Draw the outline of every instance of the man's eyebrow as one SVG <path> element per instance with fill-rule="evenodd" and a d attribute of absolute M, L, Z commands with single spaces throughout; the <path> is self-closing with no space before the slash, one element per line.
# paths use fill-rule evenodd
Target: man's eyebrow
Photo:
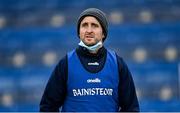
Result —
<path fill-rule="evenodd" d="M 87 22 L 82 22 L 82 25 L 87 24 Z"/>
<path fill-rule="evenodd" d="M 82 22 L 82 24 L 88 23 L 86 22 Z"/>
<path fill-rule="evenodd" d="M 99 24 L 92 22 L 91 25 L 99 26 Z M 82 22 L 81 25 L 85 25 L 89 23 L 87 22 Z"/>

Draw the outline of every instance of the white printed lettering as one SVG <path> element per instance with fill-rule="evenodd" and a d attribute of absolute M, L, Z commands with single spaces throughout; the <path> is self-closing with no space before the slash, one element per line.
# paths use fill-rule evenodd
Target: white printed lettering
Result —
<path fill-rule="evenodd" d="M 113 89 L 107 88 L 89 88 L 87 89 L 74 89 L 72 90 L 73 94 L 73 96 L 80 96 L 93 95 L 91 96 L 95 95 L 99 95 L 103 96 L 104 94 L 104 96 L 109 95 L 107 96 L 112 96 L 113 92 Z"/>

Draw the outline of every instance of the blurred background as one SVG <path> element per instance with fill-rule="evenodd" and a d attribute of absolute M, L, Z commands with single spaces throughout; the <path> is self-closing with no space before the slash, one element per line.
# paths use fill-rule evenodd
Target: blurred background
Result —
<path fill-rule="evenodd" d="M 69 51 L 77 47 L 79 40 L 76 33 L 76 24 L 79 14 L 85 9 L 91 7 L 95 7 L 104 11 L 107 15 L 109 22 L 109 33 L 104 45 L 116 51 L 119 55 L 123 57 L 132 73 L 133 77 L 135 83 L 140 104 L 141 111 L 180 111 L 180 27 L 180 0 L 0 0 L 0 111 L 38 111 L 39 107 L 39 103 L 43 92 L 50 75 L 58 61 Z"/>

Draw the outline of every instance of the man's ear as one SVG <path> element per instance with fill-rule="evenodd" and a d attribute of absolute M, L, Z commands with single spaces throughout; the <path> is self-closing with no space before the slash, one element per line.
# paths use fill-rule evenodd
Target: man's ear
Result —
<path fill-rule="evenodd" d="M 105 37 L 104 32 L 102 35 L 102 39 L 106 38 Z"/>

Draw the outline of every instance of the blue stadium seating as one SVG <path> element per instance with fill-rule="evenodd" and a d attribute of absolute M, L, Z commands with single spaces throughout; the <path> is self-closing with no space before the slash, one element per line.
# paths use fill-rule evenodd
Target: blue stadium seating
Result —
<path fill-rule="evenodd" d="M 61 59 L 66 53 L 76 47 L 79 40 L 76 31 L 76 23 L 79 13 L 86 8 L 91 7 L 96 7 L 101 9 L 107 13 L 108 18 L 110 18 L 111 13 L 115 11 L 117 12 L 121 12 L 123 16 L 123 22 L 119 24 L 110 24 L 109 29 L 109 33 L 105 45 L 117 51 L 117 53 L 123 57 L 127 63 L 132 74 L 137 90 L 140 102 L 141 111 L 147 112 L 169 112 L 180 111 L 179 92 L 179 74 L 178 69 L 180 58 L 180 20 L 179 10 L 180 6 L 180 0 L 115 0 L 111 1 L 101 0 L 90 0 L 86 1 L 82 0 L 78 1 L 74 0 L 16 0 L 0 0 L 0 20 L 3 16 L 7 22 L 4 27 L 0 28 L 0 107 L 0 111 L 3 112 L 14 112 L 12 111 L 27 112 L 38 111 L 39 103 L 46 84 L 56 63 L 49 67 L 44 64 L 42 60 L 44 54 L 48 51 L 54 51 L 58 56 L 57 60 Z M 133 54 L 136 48 L 143 47 L 147 52 L 147 58 L 145 61 L 138 63 L 133 58 Z M 26 56 L 25 64 L 21 67 L 16 67 L 12 62 L 14 54 L 21 52 Z M 169 46 L 174 46 L 177 50 L 177 58 L 172 61 L 168 61 L 165 57 L 165 49 Z M 54 27 L 50 25 L 51 18 L 57 14 L 61 14 L 65 19 L 65 23 L 59 27 Z M 143 23 L 139 18 L 139 13 L 146 10 L 151 12 L 153 18 L 151 22 L 147 23 Z M 166 92 L 165 97 L 161 97 L 162 89 L 167 87 L 170 88 L 170 92 Z"/>

